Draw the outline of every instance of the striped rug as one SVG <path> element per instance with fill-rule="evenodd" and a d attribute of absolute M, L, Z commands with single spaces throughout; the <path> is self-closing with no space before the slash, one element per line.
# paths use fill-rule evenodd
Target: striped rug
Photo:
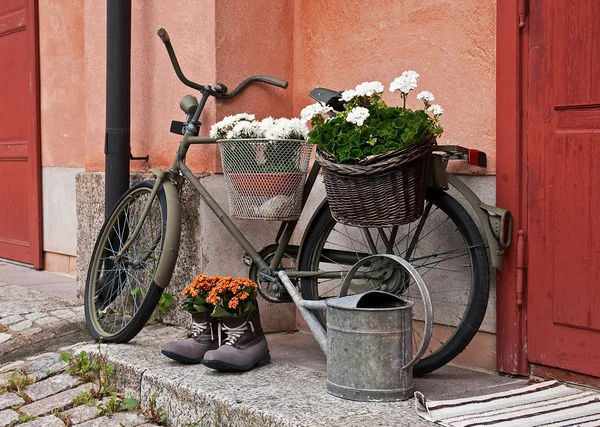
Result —
<path fill-rule="evenodd" d="M 506 427 L 510 426 L 521 427 L 543 426 L 548 427 L 571 427 L 580 426 L 585 427 L 600 426 L 600 393 L 589 390 L 584 390 L 566 386 L 556 381 L 548 381 L 522 388 L 504 392 L 462 399 L 438 401 L 428 401 L 421 392 L 415 392 L 415 406 L 418 414 L 424 419 L 436 422 L 442 426 L 465 427 L 491 426 Z"/>

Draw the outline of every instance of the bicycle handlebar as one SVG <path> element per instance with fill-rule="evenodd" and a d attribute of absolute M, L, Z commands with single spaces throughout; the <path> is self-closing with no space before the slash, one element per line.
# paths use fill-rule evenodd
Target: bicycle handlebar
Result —
<path fill-rule="evenodd" d="M 288 87 L 288 82 L 271 76 L 262 75 L 250 77 L 241 82 L 234 90 L 227 94 L 217 92 L 209 86 L 196 83 L 186 78 L 182 71 L 170 41 L 170 38 L 167 32 L 163 27 L 156 32 L 165 45 L 171 61 L 177 75 L 181 82 L 187 86 L 203 92 L 205 92 L 219 99 L 227 100 L 234 97 L 248 85 L 255 82 L 260 82 L 280 87 L 284 89 Z"/>

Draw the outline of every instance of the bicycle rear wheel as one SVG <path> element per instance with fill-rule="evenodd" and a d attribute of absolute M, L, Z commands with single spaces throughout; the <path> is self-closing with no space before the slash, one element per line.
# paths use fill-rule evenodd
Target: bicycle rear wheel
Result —
<path fill-rule="evenodd" d="M 116 343 L 125 343 L 132 339 L 145 325 L 150 318 L 163 292 L 163 288 L 157 286 L 153 279 L 161 256 L 166 229 L 167 211 L 167 203 L 162 185 L 154 199 L 146 217 L 142 219 L 142 212 L 151 195 L 154 181 L 144 181 L 129 189 L 119 201 L 100 230 L 90 261 L 86 283 L 84 302 L 87 327 L 95 340 Z M 141 219 L 143 222 L 139 234 L 122 256 L 117 255 Z"/>
<path fill-rule="evenodd" d="M 442 191 L 427 192 L 424 216 L 411 224 L 394 228 L 361 229 L 338 224 L 333 218 L 328 208 L 312 223 L 301 251 L 300 271 L 314 271 L 345 272 L 360 259 L 373 253 L 394 253 L 409 261 L 423 278 L 429 290 L 433 305 L 434 319 L 434 332 L 427 352 L 414 368 L 414 375 L 422 375 L 440 368 L 462 352 L 477 332 L 485 315 L 489 294 L 489 265 L 484 241 L 470 215 L 453 197 Z M 423 303 L 416 284 L 405 271 L 382 262 L 364 266 L 356 275 L 350 288 L 352 294 L 375 289 L 382 290 L 402 296 L 413 301 L 413 348 L 419 348 L 423 330 Z M 302 278 L 301 285 L 302 294 L 305 299 L 320 299 L 339 296 L 342 279 L 338 278 Z M 364 275 L 360 280 L 360 272 L 380 275 L 379 279 L 374 280 Z"/>

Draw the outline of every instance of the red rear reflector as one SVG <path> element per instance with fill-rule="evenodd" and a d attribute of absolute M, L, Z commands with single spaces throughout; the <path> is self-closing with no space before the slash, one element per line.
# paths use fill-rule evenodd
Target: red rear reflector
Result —
<path fill-rule="evenodd" d="M 479 157 L 479 150 L 468 149 L 468 163 L 472 165 L 480 166 Z"/>

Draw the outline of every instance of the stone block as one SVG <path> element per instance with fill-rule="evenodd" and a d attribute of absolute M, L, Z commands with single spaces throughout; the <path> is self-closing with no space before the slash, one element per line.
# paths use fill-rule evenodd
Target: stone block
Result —
<path fill-rule="evenodd" d="M 87 383 L 73 389 L 67 390 L 21 407 L 21 411 L 25 414 L 32 416 L 39 416 L 48 414 L 57 409 L 61 410 L 70 405 L 72 405 L 74 399 L 82 392 L 89 392 L 93 388 L 91 384 Z"/>
<path fill-rule="evenodd" d="M 36 419 L 32 421 L 18 425 L 21 427 L 64 427 L 65 425 L 62 420 L 57 417 L 53 415 L 49 415 L 41 418 Z"/>
<path fill-rule="evenodd" d="M 0 411 L 0 427 L 6 427 L 19 420 L 19 414 L 15 411 L 11 409 L 8 409 Z"/>
<path fill-rule="evenodd" d="M 0 334 L 0 344 L 5 342 L 11 339 L 12 339 L 13 336 L 12 335 L 8 333 L 3 332 L 1 333 Z"/>
<path fill-rule="evenodd" d="M 25 391 L 27 395 L 32 401 L 36 401 L 69 389 L 77 386 L 83 382 L 78 378 L 65 373 L 62 374 L 56 375 L 28 386 Z"/>
<path fill-rule="evenodd" d="M 123 412 L 112 415 L 109 415 L 94 419 L 78 425 L 81 427 L 134 427 L 146 423 L 147 419 L 137 412 Z"/>
<path fill-rule="evenodd" d="M 6 393 L 2 395 L 0 395 L 0 411 L 17 405 L 21 405 L 25 403 L 24 399 L 14 393 Z"/>
<path fill-rule="evenodd" d="M 74 425 L 82 423 L 95 418 L 102 412 L 95 406 L 82 405 L 70 409 L 62 413 L 62 416 L 67 417 L 71 424 L 69 425 Z"/>
<path fill-rule="evenodd" d="M 0 324 L 7 325 L 11 325 L 22 321 L 26 319 L 22 316 L 17 314 L 15 315 L 11 315 L 0 319 Z"/>
<path fill-rule="evenodd" d="M 56 353 L 43 353 L 26 359 L 26 372 L 35 377 L 39 381 L 53 374 L 63 371 L 66 367 L 67 363 L 60 359 L 60 355 Z"/>

